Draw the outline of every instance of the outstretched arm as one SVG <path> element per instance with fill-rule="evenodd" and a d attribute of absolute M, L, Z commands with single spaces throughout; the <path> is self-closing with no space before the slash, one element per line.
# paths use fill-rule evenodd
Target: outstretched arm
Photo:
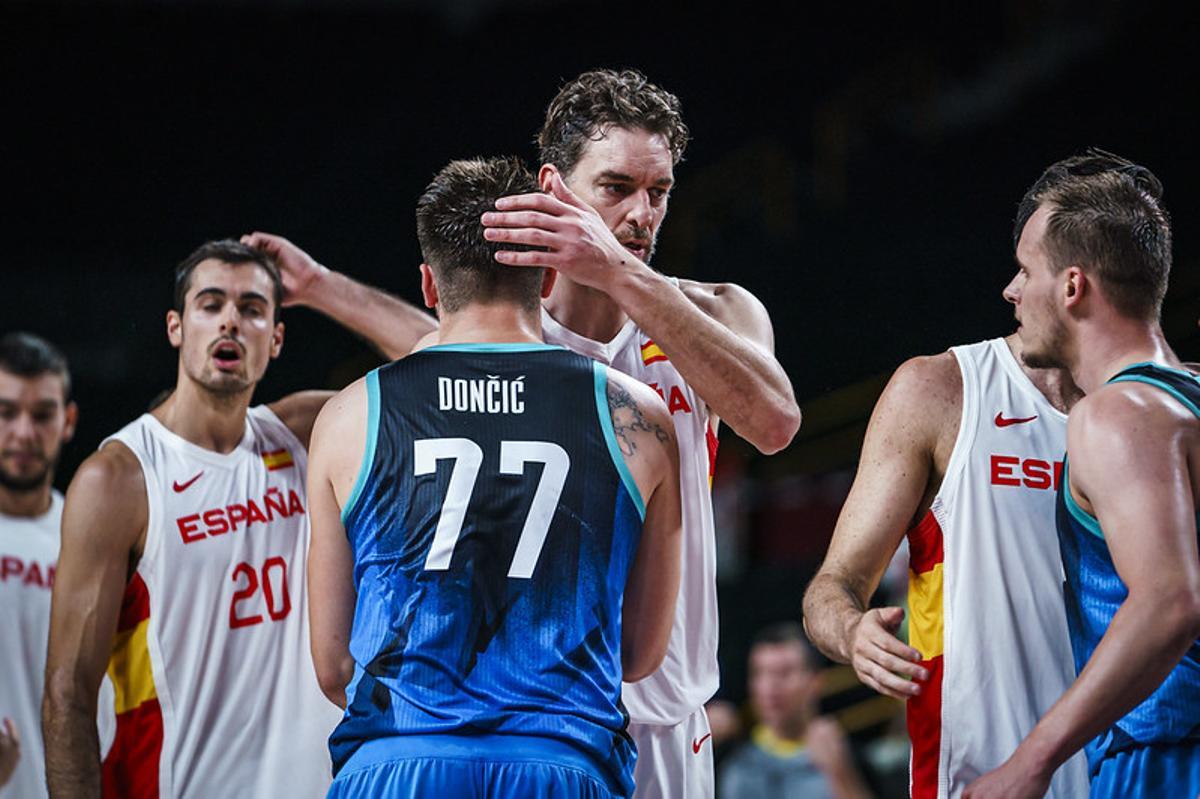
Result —
<path fill-rule="evenodd" d="M 350 654 L 349 643 L 356 601 L 356 591 L 353 580 L 353 556 L 341 518 L 341 512 L 351 493 L 365 446 L 367 401 L 364 381 L 360 379 L 330 401 L 317 419 L 311 442 L 308 472 L 308 495 L 311 530 L 307 577 L 309 596 L 310 646 L 319 685 L 327 697 L 340 707 L 346 707 L 345 689 L 354 673 L 354 663 Z"/>
<path fill-rule="evenodd" d="M 761 451 L 770 454 L 787 446 L 800 426 L 801 415 L 788 377 L 774 356 L 774 337 L 769 317 L 763 305 L 747 291 L 731 284 L 687 284 L 679 287 L 637 259 L 619 243 L 597 212 L 576 196 L 553 169 L 547 194 L 527 194 L 499 199 L 496 211 L 482 215 L 486 239 L 530 245 L 543 249 L 525 252 L 500 250 L 495 258 L 503 264 L 553 267 L 575 282 L 606 292 L 666 353 L 689 385 L 695 387 L 713 413 Z"/>
<path fill-rule="evenodd" d="M 319 264 L 307 253 L 285 238 L 267 233 L 255 232 L 243 236 L 241 242 L 272 255 L 279 267 L 284 284 L 284 306 L 307 306 L 326 315 L 367 341 L 387 358 L 393 360 L 407 355 L 422 337 L 437 327 L 437 322 L 431 315 L 411 304 L 382 290 L 368 286 Z"/>
<path fill-rule="evenodd" d="M 100 797 L 99 743 L 96 722 L 98 690 L 107 665 L 132 558 L 146 527 L 147 508 L 144 482 L 138 460 L 122 444 L 113 443 L 91 457 L 79 468 L 68 490 L 63 514 L 61 548 L 53 587 L 51 619 L 42 714 L 48 788 L 52 797 Z"/>
<path fill-rule="evenodd" d="M 806 591 L 803 604 L 805 630 L 814 644 L 831 659 L 852 665 L 861 681 L 882 694 L 901 699 L 920 693 L 919 680 L 927 679 L 927 672 L 917 664 L 923 655 L 894 636 L 905 614 L 900 607 L 869 609 L 869 602 L 899 543 L 940 482 L 939 453 L 945 429 L 957 431 L 961 402 L 961 379 L 952 354 L 909 360 L 893 376 L 877 404 L 868 427 L 854 484 L 842 509 L 824 562 Z"/>
<path fill-rule="evenodd" d="M 1162 682 L 1200 635 L 1200 560 L 1186 430 L 1195 424 L 1188 413 L 1156 389 L 1141 386 L 1118 389 L 1110 385 L 1075 406 L 1068 423 L 1069 485 L 1065 486 L 1097 517 L 1116 570 L 1129 592 L 1078 678 L 1004 764 L 968 787 L 965 797 L 1042 797 L 1055 770 L 1085 743 L 1108 728 L 1152 693 Z"/>

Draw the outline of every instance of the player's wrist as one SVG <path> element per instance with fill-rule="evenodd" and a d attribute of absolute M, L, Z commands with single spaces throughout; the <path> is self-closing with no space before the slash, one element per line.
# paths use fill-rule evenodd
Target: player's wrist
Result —
<path fill-rule="evenodd" d="M 610 269 L 611 276 L 606 292 L 626 313 L 635 318 L 643 311 L 651 307 L 661 299 L 663 289 L 670 285 L 666 278 L 636 258 L 623 258 Z"/>

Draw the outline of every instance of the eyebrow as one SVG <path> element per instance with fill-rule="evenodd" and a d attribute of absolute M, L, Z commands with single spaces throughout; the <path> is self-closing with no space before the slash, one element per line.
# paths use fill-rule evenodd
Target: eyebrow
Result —
<path fill-rule="evenodd" d="M 51 399 L 44 399 L 33 402 L 34 410 L 55 409 L 59 405 L 58 401 Z M 4 398 L 0 398 L 0 407 L 18 407 L 19 403 L 15 400 Z"/>
<path fill-rule="evenodd" d="M 223 299 L 228 296 L 224 290 L 214 287 L 210 287 L 199 290 L 195 295 L 194 300 L 198 300 L 204 296 L 210 296 Z M 244 292 L 237 298 L 242 301 L 259 301 L 265 303 L 269 302 L 268 298 L 257 292 Z"/>
<path fill-rule="evenodd" d="M 621 182 L 631 183 L 636 182 L 634 177 L 627 174 L 618 172 L 611 170 L 606 170 L 597 175 L 597 180 L 611 180 Z M 665 177 L 655 182 L 655 186 L 670 186 L 674 184 L 672 178 Z"/>

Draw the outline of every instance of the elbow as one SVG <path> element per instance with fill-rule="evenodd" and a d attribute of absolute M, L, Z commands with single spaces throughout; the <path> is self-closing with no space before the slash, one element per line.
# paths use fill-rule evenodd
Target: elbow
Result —
<path fill-rule="evenodd" d="M 318 684 L 323 694 L 333 703 L 344 708 L 346 704 L 346 688 L 353 676 L 353 659 L 347 656 L 342 658 L 328 658 L 315 662 Z"/>
<path fill-rule="evenodd" d="M 792 441 L 800 428 L 802 420 L 801 410 L 795 402 L 789 402 L 780 407 L 773 410 L 761 434 L 756 441 L 752 442 L 763 455 L 772 455 L 786 448 Z"/>

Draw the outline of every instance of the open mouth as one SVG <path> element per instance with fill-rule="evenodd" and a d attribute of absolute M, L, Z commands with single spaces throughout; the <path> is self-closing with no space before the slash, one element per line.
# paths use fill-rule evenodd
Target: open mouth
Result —
<path fill-rule="evenodd" d="M 240 365 L 241 359 L 241 350 L 239 346 L 231 341 L 222 341 L 216 345 L 211 356 L 219 369 L 233 370 Z"/>
<path fill-rule="evenodd" d="M 640 260 L 645 260 L 648 254 L 649 249 L 647 244 L 634 240 L 621 243 L 624 247 Z"/>

